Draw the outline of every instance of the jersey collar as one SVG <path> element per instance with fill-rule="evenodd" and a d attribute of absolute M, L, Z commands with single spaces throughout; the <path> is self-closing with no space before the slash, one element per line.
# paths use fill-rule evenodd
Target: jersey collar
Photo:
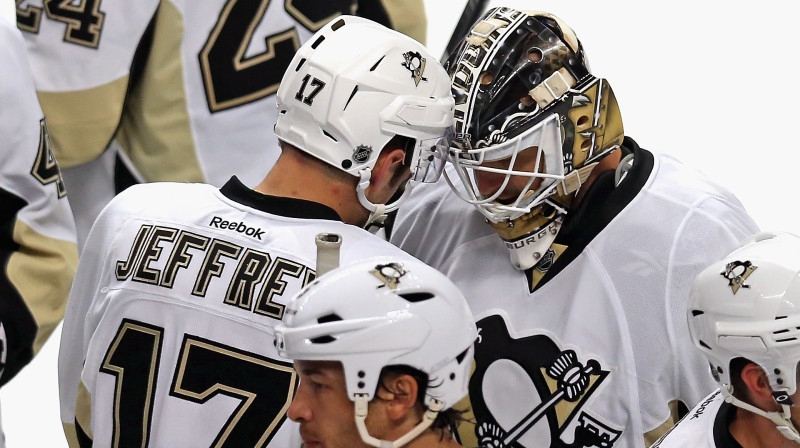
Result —
<path fill-rule="evenodd" d="M 341 217 L 330 207 L 316 202 L 293 198 L 267 195 L 246 187 L 236 176 L 232 177 L 219 191 L 229 199 L 241 204 L 267 213 L 291 218 L 308 219 L 320 219 L 338 221 L 342 221 Z"/>

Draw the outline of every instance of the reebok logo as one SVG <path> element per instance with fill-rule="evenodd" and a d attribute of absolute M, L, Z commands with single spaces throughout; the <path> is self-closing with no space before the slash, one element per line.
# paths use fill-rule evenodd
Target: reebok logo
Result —
<path fill-rule="evenodd" d="M 263 229 L 255 227 L 251 227 L 241 222 L 236 222 L 224 220 L 220 217 L 214 216 L 209 224 L 209 226 L 221 229 L 233 230 L 239 233 L 245 234 L 245 235 L 257 238 L 261 240 L 264 233 Z"/>

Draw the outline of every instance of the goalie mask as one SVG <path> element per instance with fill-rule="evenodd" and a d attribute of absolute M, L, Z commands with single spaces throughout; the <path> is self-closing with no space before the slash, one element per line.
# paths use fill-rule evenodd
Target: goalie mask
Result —
<path fill-rule="evenodd" d="M 310 284 L 288 303 L 282 324 L 275 329 L 277 347 L 280 355 L 295 360 L 320 361 L 339 361 L 343 367 L 348 397 L 355 402 L 356 425 L 364 442 L 375 447 L 398 447 L 410 441 L 430 426 L 439 411 L 449 408 L 466 395 L 477 333 L 472 316 L 463 296 L 452 282 L 436 270 L 416 260 L 398 260 L 382 257 L 334 269 Z M 396 365 L 408 366 L 427 374 L 428 380 L 424 405 L 428 409 L 422 422 L 406 435 L 393 442 L 382 441 L 369 435 L 365 423 L 368 402 L 375 398 L 382 368 Z"/>
<path fill-rule="evenodd" d="M 553 242 L 574 194 L 586 180 L 599 160 L 623 142 L 622 121 L 614 94 L 606 81 L 591 75 L 582 47 L 573 31 L 557 17 L 544 13 L 527 13 L 508 8 L 496 8 L 489 11 L 473 28 L 470 34 L 446 63 L 455 99 L 454 138 L 450 153 L 459 181 L 447 179 L 461 197 L 474 205 L 495 227 L 512 251 L 512 260 L 518 269 L 530 268 Z M 455 188 L 454 182 L 462 182 L 464 189 Z"/>
<path fill-rule="evenodd" d="M 365 196 L 373 167 L 384 146 L 398 134 L 414 141 L 413 147 L 407 149 L 406 162 L 413 174 L 406 188 L 404 197 L 417 182 L 434 182 L 441 172 L 451 133 L 453 102 L 449 88 L 449 79 L 445 71 L 420 43 L 406 36 L 363 18 L 351 16 L 340 16 L 317 32 L 297 51 L 277 90 L 278 116 L 274 133 L 281 140 L 359 179 L 357 190 L 359 201 L 371 214 L 368 224 L 379 220 L 382 215 L 397 208 L 401 200 L 388 204 L 373 204 Z"/>
<path fill-rule="evenodd" d="M 800 238 L 787 234 L 761 233 L 744 242 L 736 251 L 701 272 L 693 282 L 688 311 L 689 330 L 694 343 L 709 361 L 714 378 L 719 382 L 726 401 L 772 420 L 783 435 L 800 443 L 800 434 L 790 420 L 791 397 L 797 390 L 797 368 L 800 361 Z M 732 360 L 740 357 L 745 358 L 761 366 L 767 376 L 776 402 L 782 409 L 778 412 L 766 412 L 736 398 L 732 394 L 730 365 Z"/>

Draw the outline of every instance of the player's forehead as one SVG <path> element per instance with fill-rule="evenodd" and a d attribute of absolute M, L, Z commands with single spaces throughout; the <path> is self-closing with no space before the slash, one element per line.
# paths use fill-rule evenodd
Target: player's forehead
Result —
<path fill-rule="evenodd" d="M 341 363 L 337 361 L 298 360 L 294 360 L 294 369 L 302 376 L 318 376 L 328 378 L 335 378 L 343 376 L 343 369 Z"/>

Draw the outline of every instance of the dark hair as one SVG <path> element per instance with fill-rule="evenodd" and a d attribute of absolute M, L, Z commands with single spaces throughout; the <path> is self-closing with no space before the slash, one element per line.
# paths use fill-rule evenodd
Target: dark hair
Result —
<path fill-rule="evenodd" d="M 427 390 L 430 385 L 428 375 L 421 371 L 412 367 L 405 365 L 395 365 L 382 368 L 379 382 L 379 386 L 394 394 L 399 392 L 390 389 L 383 381 L 387 375 L 397 376 L 405 374 L 410 376 L 415 379 L 419 387 L 417 392 L 416 403 L 421 409 L 425 408 L 425 398 Z M 469 411 L 467 409 L 457 410 L 452 407 L 438 413 L 436 418 L 430 428 L 442 431 L 443 437 L 445 429 L 455 433 L 457 427 L 463 422 L 467 420 L 463 415 Z M 377 400 L 381 398 L 376 394 Z"/>

